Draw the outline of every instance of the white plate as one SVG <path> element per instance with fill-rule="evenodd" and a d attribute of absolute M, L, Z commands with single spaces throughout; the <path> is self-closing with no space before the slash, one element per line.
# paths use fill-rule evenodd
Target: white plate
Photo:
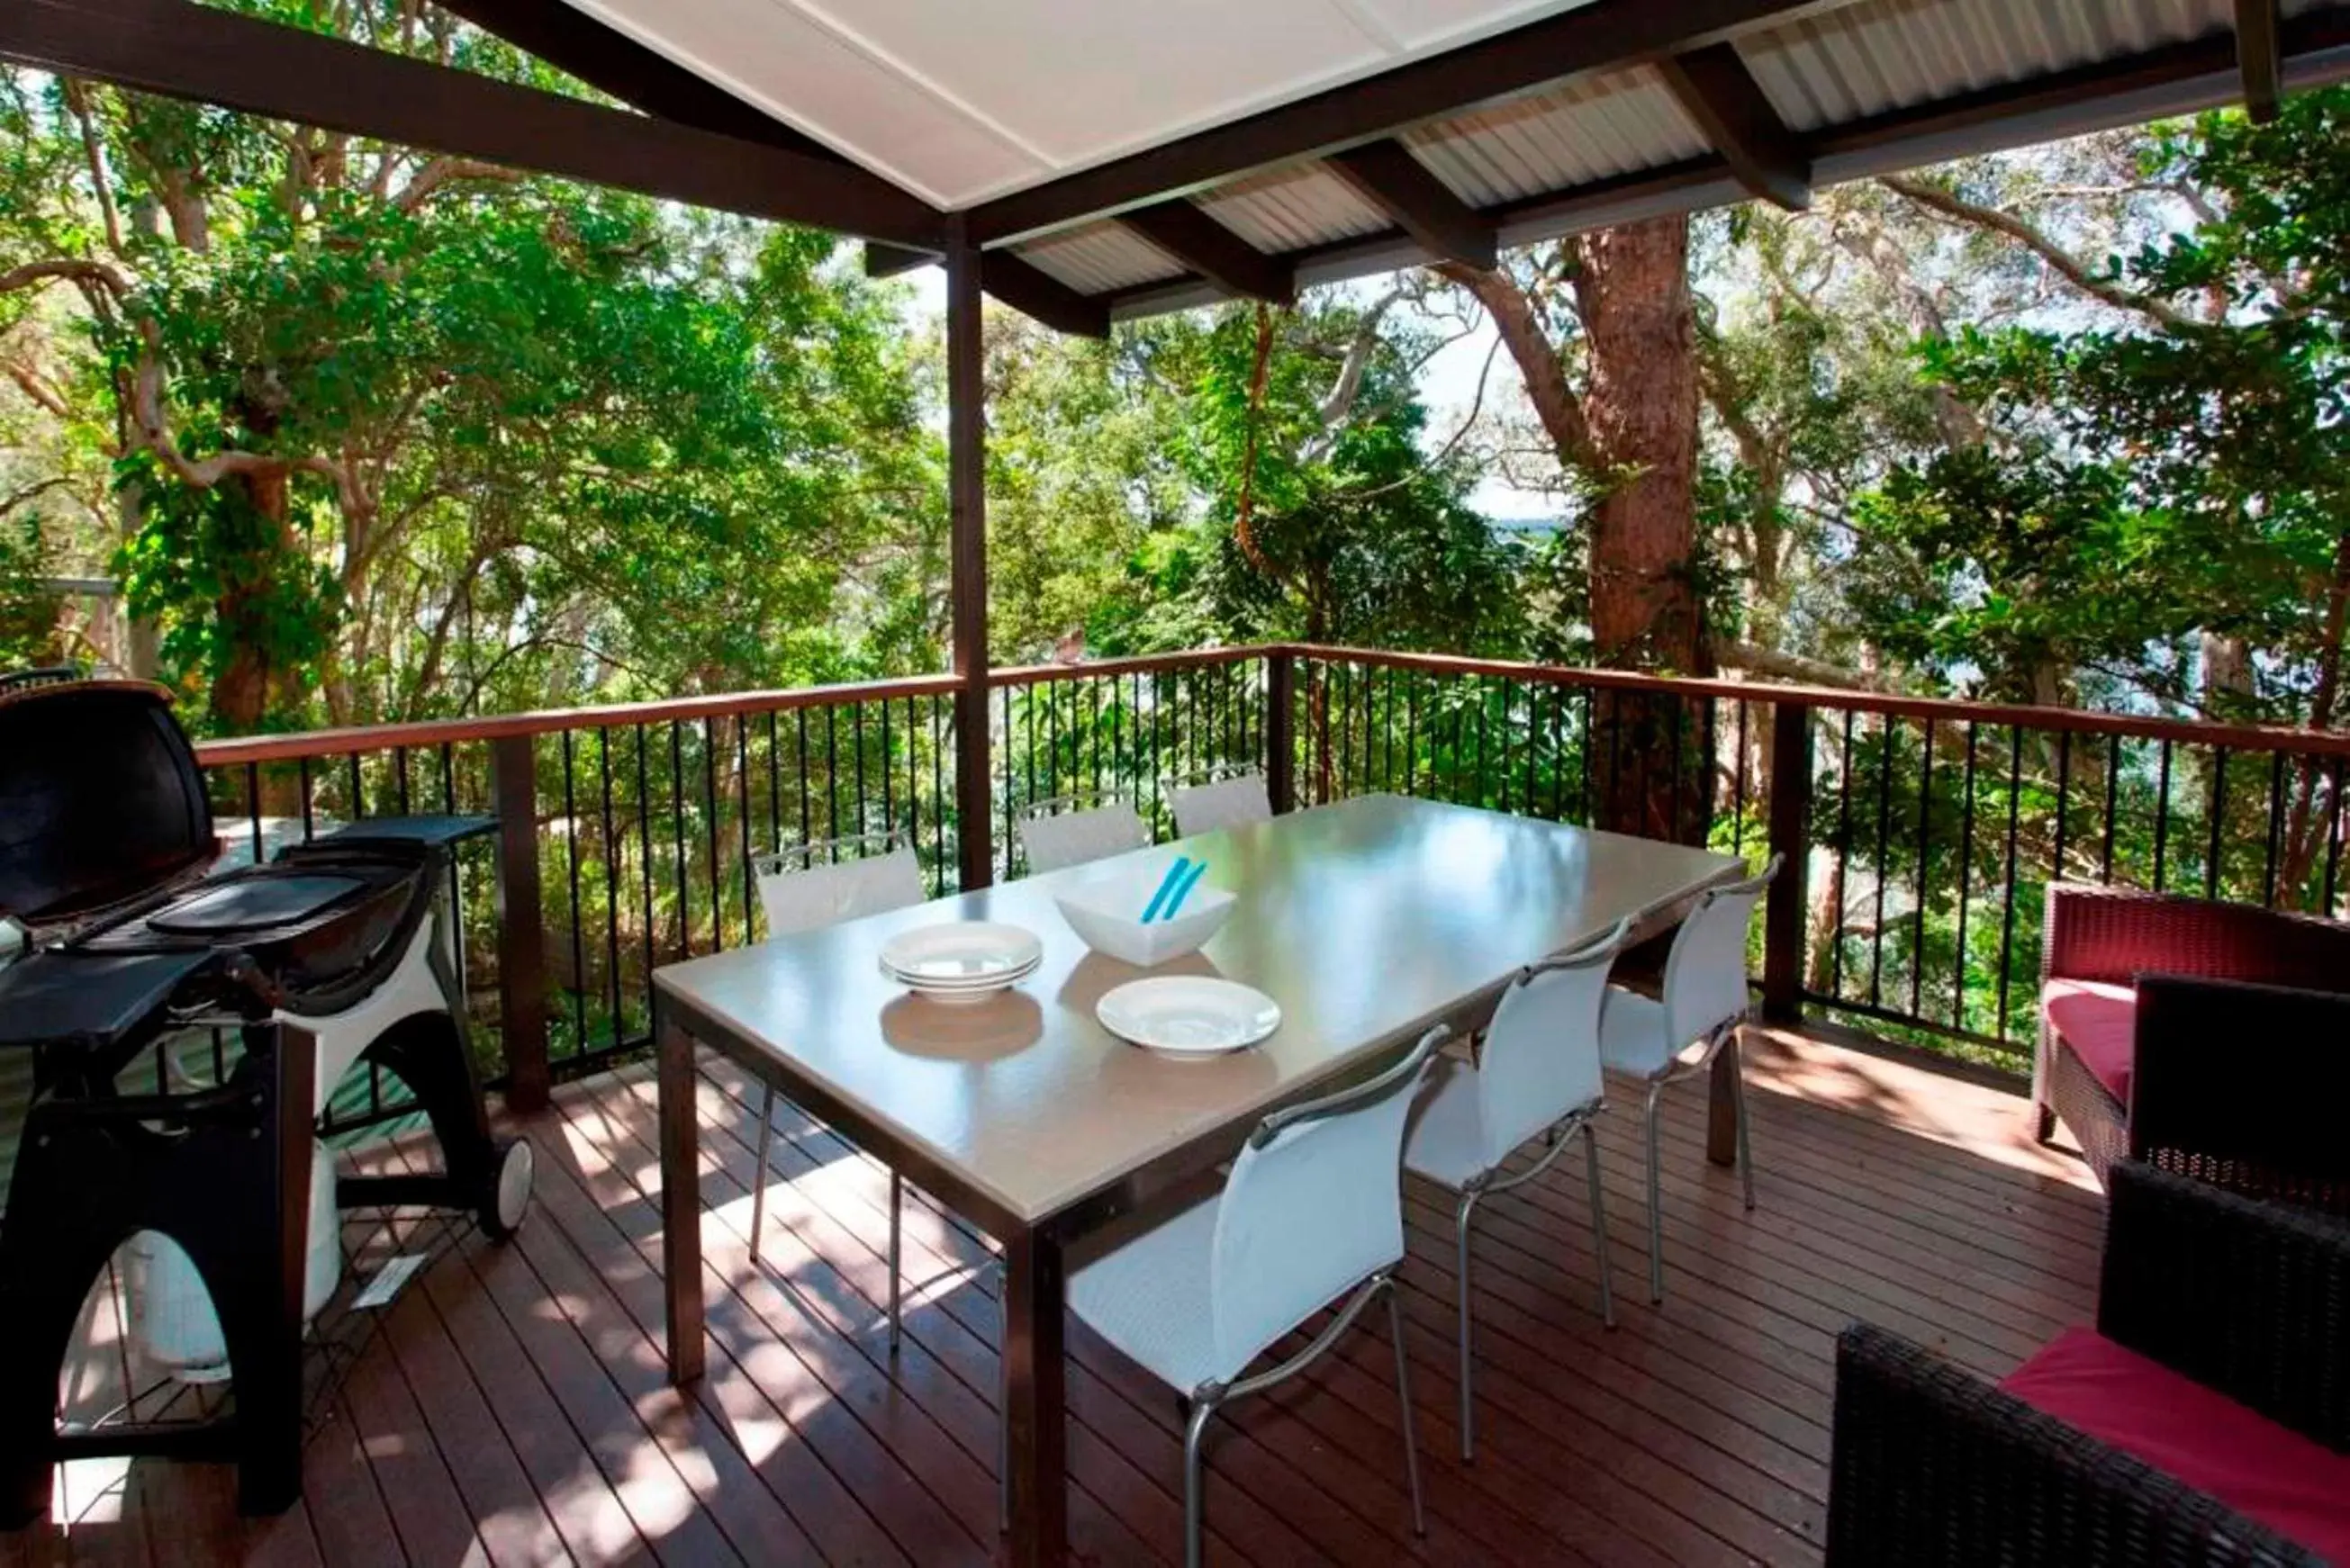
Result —
<path fill-rule="evenodd" d="M 1042 961 L 1041 942 L 1034 934 L 1018 927 L 991 922 L 957 922 L 920 928 L 899 934 L 882 946 L 879 961 L 884 973 L 918 992 L 939 999 L 983 997 L 1033 974 Z"/>
<path fill-rule="evenodd" d="M 910 980 L 892 975 L 916 998 L 941 1002 L 983 1002 L 994 999 L 1036 972 L 1038 965 L 1033 963 L 1018 969 L 991 975 L 971 982 L 950 984 Z"/>
<path fill-rule="evenodd" d="M 1210 976 L 1171 975 L 1147 978 L 1122 984 L 1103 994 L 1097 1005 L 1097 1017 L 1108 1031 L 1135 1044 L 1172 1054 L 1202 1055 L 1228 1053 L 1258 1044 L 1278 1030 L 1282 1016 L 1278 1003 L 1263 992 L 1231 981 Z"/>

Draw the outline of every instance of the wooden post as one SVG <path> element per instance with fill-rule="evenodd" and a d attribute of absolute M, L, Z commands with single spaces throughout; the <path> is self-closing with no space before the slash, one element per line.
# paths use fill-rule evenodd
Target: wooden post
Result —
<path fill-rule="evenodd" d="M 1266 654 L 1267 675 L 1266 776 L 1269 801 L 1274 813 L 1284 814 L 1295 808 L 1294 659 L 1286 649 L 1275 649 Z"/>
<path fill-rule="evenodd" d="M 506 1064 L 506 1102 L 514 1111 L 531 1112 L 545 1108 L 549 1097 L 546 954 L 536 832 L 535 752 L 532 735 L 501 736 L 491 742 L 494 802 L 498 822 L 497 909 L 501 1033 Z"/>
<path fill-rule="evenodd" d="M 1765 917 L 1762 1011 L 1766 1021 L 1790 1024 L 1801 1021 L 1808 899 L 1808 825 L 1813 792 L 1811 729 L 1812 711 L 1805 703 L 1774 701 L 1769 803 L 1769 844 L 1772 854 L 1784 858 L 1781 873 L 1769 890 Z"/>
<path fill-rule="evenodd" d="M 969 241 L 962 213 L 948 215 L 946 325 L 949 409 L 948 445 L 951 532 L 951 649 L 954 671 L 962 680 L 955 697 L 957 813 L 961 888 L 985 888 L 993 879 L 991 753 L 988 711 L 988 633 L 984 482 L 984 389 L 980 253 Z"/>

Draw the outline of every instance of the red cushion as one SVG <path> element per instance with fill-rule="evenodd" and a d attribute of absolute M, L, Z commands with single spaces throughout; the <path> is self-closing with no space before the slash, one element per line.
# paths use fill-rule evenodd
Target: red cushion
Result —
<path fill-rule="evenodd" d="M 2134 1052 L 2136 997 L 2134 988 L 2126 985 L 2058 978 L 2051 980 L 2042 991 L 2042 1007 L 2051 1027 L 2071 1046 L 2092 1075 L 2126 1108 L 2128 1105 Z"/>
<path fill-rule="evenodd" d="M 2144 1356 L 2083 1327 L 2066 1331 L 2000 1386 L 2005 1392 L 2220 1501 L 2334 1563 L 2350 1563 L 2350 1457 L 2334 1452 Z"/>

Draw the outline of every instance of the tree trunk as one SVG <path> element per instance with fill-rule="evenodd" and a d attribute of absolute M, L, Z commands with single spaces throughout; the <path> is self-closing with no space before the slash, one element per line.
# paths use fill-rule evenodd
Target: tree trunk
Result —
<path fill-rule="evenodd" d="M 1687 278 L 1688 223 L 1680 217 L 1638 223 L 1583 237 L 1575 288 L 1591 364 L 1583 410 L 1591 441 L 1607 465 L 1602 496 L 1593 513 L 1588 554 L 1592 629 L 1596 662 L 1607 667 L 1688 674 L 1712 672 L 1695 576 L 1694 490 L 1700 391 L 1693 308 Z M 1670 840 L 1701 841 L 1711 816 L 1711 771 L 1697 753 L 1702 716 L 1678 697 L 1607 692 L 1596 703 L 1593 746 L 1611 760 L 1601 795 L 1600 824 L 1609 829 Z"/>

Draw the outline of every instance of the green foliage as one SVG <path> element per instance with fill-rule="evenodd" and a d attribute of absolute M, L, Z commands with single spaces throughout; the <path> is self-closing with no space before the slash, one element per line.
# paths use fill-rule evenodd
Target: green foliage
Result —
<path fill-rule="evenodd" d="M 36 515 L 29 513 L 20 518 L 0 519 L 0 670 L 50 665 L 65 658 L 57 633 L 61 603 L 43 580 L 50 576 L 53 558 Z"/>

